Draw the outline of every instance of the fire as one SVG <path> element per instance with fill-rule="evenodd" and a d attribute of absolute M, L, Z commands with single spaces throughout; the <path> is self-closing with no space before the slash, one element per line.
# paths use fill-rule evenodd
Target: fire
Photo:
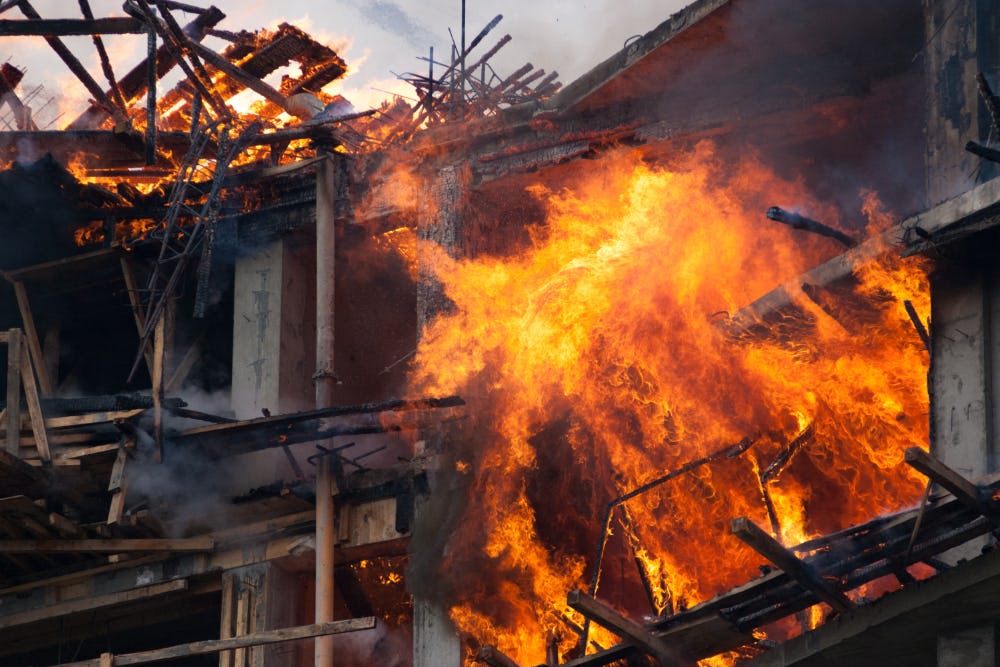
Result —
<path fill-rule="evenodd" d="M 580 618 L 566 608 L 566 592 L 589 587 L 602 516 L 610 501 L 688 462 L 751 437 L 753 445 L 742 455 L 719 459 L 628 501 L 612 523 L 597 596 L 634 617 L 680 610 L 752 577 L 763 560 L 727 532 L 732 517 L 746 515 L 790 545 L 917 500 L 923 483 L 901 463 L 903 448 L 927 441 L 926 355 L 901 303 L 909 299 L 925 317 L 930 307 L 924 269 L 911 259 L 861 267 L 831 302 L 802 293 L 803 317 L 773 323 L 767 335 L 731 336 L 719 325 L 743 306 L 840 251 L 829 239 L 794 233 L 763 218 L 772 202 L 796 203 L 813 218 L 836 223 L 837 211 L 812 200 L 802 183 L 783 181 L 753 157 L 724 165 L 707 142 L 667 167 L 651 167 L 627 151 L 603 159 L 589 175 L 558 192 L 537 184 L 529 192 L 547 204 L 546 225 L 531 230 L 531 244 L 516 255 L 456 260 L 434 246 L 419 248 L 455 307 L 427 326 L 414 365 L 412 381 L 418 391 L 434 395 L 462 394 L 476 422 L 455 454 L 468 485 L 461 500 L 463 515 L 439 563 L 454 595 L 450 614 L 460 630 L 474 640 L 495 644 L 523 665 L 543 662 L 546 636 L 557 633 L 562 656 L 575 649 Z M 866 196 L 869 232 L 887 224 L 874 194 Z M 645 603 L 635 563 L 641 564 L 653 607 Z M 762 471 L 784 455 L 779 471 L 762 481 Z M 590 635 L 605 647 L 616 640 Z M 761 496 L 765 491 L 774 509 L 769 513 Z"/>

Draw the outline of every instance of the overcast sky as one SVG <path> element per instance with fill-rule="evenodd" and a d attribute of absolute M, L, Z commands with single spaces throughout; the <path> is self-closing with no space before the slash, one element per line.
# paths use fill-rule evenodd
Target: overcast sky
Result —
<path fill-rule="evenodd" d="M 350 74 L 329 92 L 340 92 L 362 108 L 386 96 L 377 89 L 406 92 L 392 74 L 408 71 L 426 72 L 426 64 L 416 59 L 434 45 L 436 57 L 450 53 L 449 26 L 459 40 L 461 0 L 216 0 L 214 4 L 228 15 L 219 27 L 230 30 L 272 28 L 284 21 L 291 22 L 336 49 L 347 62 Z M 514 38 L 492 61 L 502 76 L 527 62 L 548 71 L 557 70 L 564 85 L 620 49 L 629 37 L 649 31 L 685 4 L 685 0 L 549 0 L 545 1 L 511 0 L 490 3 L 479 0 L 467 0 L 467 32 L 469 40 L 498 13 L 505 17 L 480 48 L 487 48 L 507 32 Z M 54 95 L 72 95 L 76 98 L 62 105 L 68 115 L 85 103 L 86 94 L 41 38 L 0 38 L 0 59 L 28 70 L 20 92 L 25 95 L 40 84 L 46 89 L 32 101 L 36 106 Z M 145 38 L 133 35 L 106 37 L 118 74 L 128 70 L 142 58 Z M 33 5 L 44 18 L 79 17 L 79 5 L 72 0 L 34 0 Z M 99 81 L 103 81 L 95 50 L 89 38 L 67 38 L 68 45 Z M 122 0 L 90 0 L 96 16 L 122 15 Z M 16 8 L 4 13 L 3 19 L 23 18 Z M 208 5 L 204 0 L 187 0 L 191 4 Z M 182 24 L 193 17 L 180 15 Z M 215 41 L 214 46 L 221 49 L 225 44 Z"/>

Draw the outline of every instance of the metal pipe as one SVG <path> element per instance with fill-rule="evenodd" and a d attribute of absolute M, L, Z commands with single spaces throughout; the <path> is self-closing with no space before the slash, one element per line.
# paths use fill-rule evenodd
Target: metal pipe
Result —
<path fill-rule="evenodd" d="M 335 202 L 335 172 L 337 165 L 331 155 L 327 154 L 317 163 L 316 202 L 316 347 L 315 397 L 317 409 L 331 407 L 336 380 L 334 372 Z M 315 623 L 334 621 L 334 517 L 332 460 L 327 455 L 318 461 L 316 489 L 316 522 Z M 315 667 L 333 667 L 333 637 L 327 636 L 315 639 L 314 660 Z"/>

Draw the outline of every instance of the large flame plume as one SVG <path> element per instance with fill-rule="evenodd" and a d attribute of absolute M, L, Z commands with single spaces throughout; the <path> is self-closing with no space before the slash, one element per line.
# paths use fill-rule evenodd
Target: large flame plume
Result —
<path fill-rule="evenodd" d="M 623 573 L 610 545 L 598 596 L 632 614 L 675 612 L 750 578 L 763 560 L 727 533 L 732 516 L 746 515 L 790 544 L 915 502 L 923 484 L 901 463 L 903 448 L 927 441 L 926 354 L 903 308 L 908 299 L 925 318 L 930 309 L 925 270 L 918 262 L 893 259 L 856 270 L 853 284 L 838 288 L 837 298 L 775 323 L 763 334 L 734 335 L 725 325 L 733 312 L 840 251 L 829 239 L 800 235 L 764 219 L 763 213 L 772 202 L 789 202 L 816 219 L 837 222 L 838 212 L 813 200 L 802 184 L 781 179 L 755 158 L 723 162 L 707 142 L 667 166 L 647 166 L 636 153 L 622 152 L 602 159 L 578 182 L 556 192 L 538 184 L 529 190 L 547 206 L 547 222 L 531 230 L 529 245 L 512 255 L 456 259 L 437 246 L 420 248 L 454 306 L 431 322 L 423 334 L 412 377 L 417 393 L 465 396 L 475 421 L 456 456 L 455 472 L 466 480 L 458 529 L 450 535 L 438 565 L 456 626 L 470 638 L 495 645 L 525 665 L 543 662 L 547 638 L 555 637 L 564 655 L 577 644 L 580 618 L 565 606 L 567 591 L 588 588 L 605 508 L 613 499 L 691 461 L 749 439 L 754 443 L 743 454 L 704 465 L 628 502 L 609 529 L 633 568 L 640 562 L 655 610 Z M 864 193 L 870 236 L 890 221 L 873 193 Z"/>

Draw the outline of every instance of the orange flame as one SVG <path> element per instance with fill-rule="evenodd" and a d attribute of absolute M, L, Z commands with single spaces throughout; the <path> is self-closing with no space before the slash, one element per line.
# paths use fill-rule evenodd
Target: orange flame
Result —
<path fill-rule="evenodd" d="M 628 502 L 624 538 L 611 536 L 598 596 L 634 616 L 651 611 L 624 567 L 641 562 L 657 611 L 684 608 L 750 578 L 761 558 L 728 534 L 729 519 L 742 514 L 767 527 L 759 473 L 810 423 L 813 435 L 767 485 L 783 541 L 791 544 L 914 502 L 922 485 L 917 475 L 899 464 L 903 448 L 926 441 L 926 354 L 908 322 L 901 300 L 910 299 L 922 314 L 930 311 L 925 273 L 919 262 L 891 260 L 857 269 L 853 285 L 837 285 L 796 317 L 784 317 L 764 336 L 727 337 L 717 321 L 840 251 L 827 239 L 799 234 L 764 220 L 763 211 L 774 202 L 798 203 L 811 217 L 836 223 L 837 212 L 812 200 L 802 183 L 783 181 L 755 159 L 723 164 L 707 142 L 668 168 L 653 168 L 627 152 L 604 159 L 589 175 L 558 193 L 539 185 L 529 190 L 548 207 L 546 226 L 531 230 L 531 246 L 516 256 L 456 260 L 435 245 L 418 248 L 456 307 L 427 326 L 413 370 L 414 389 L 432 395 L 462 394 L 476 420 L 474 437 L 456 453 L 470 483 L 462 500 L 464 517 L 441 559 L 441 571 L 455 591 L 451 615 L 460 630 L 476 640 L 495 644 L 524 665 L 542 662 L 547 634 L 559 634 L 562 655 L 577 643 L 571 625 L 582 620 L 566 608 L 566 592 L 588 586 L 603 508 L 614 498 L 684 464 L 748 437 L 757 438 L 748 454 L 698 469 Z M 871 193 L 865 213 L 885 215 Z"/>

